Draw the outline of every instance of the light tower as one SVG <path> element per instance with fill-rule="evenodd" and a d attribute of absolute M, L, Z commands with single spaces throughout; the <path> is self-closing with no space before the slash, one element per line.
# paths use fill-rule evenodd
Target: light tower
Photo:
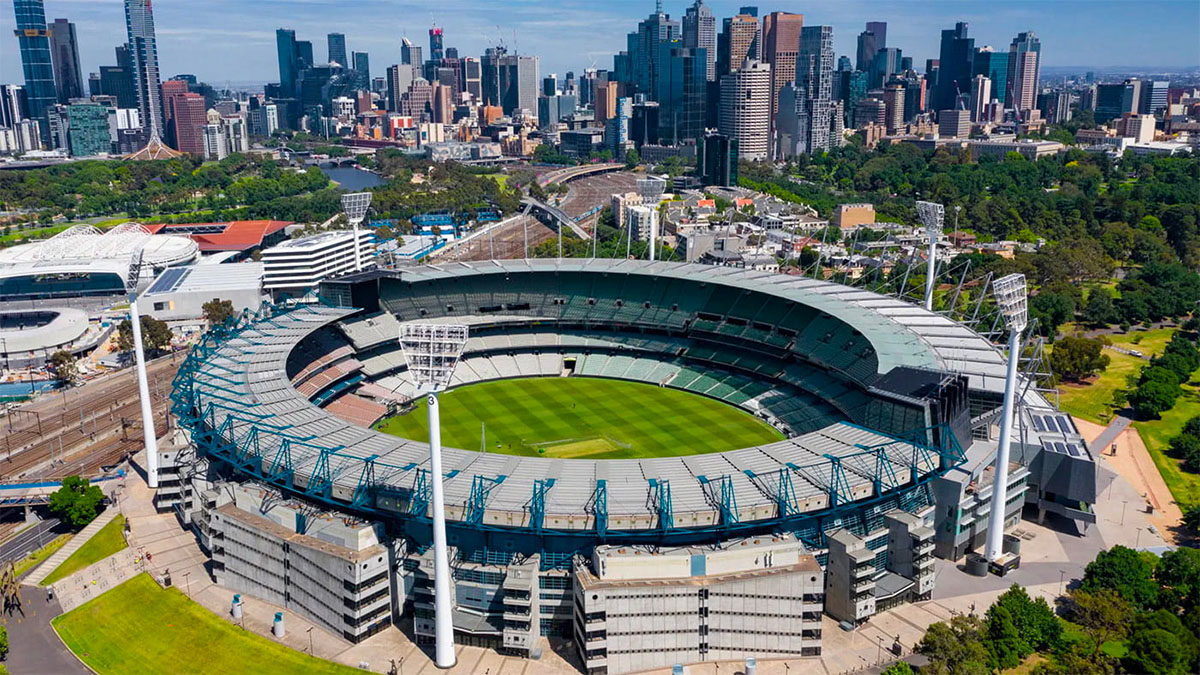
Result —
<path fill-rule="evenodd" d="M 144 444 L 146 453 L 147 486 L 155 490 L 158 485 L 158 464 L 156 436 L 149 393 L 139 309 L 137 288 L 143 262 L 143 245 L 138 246 L 132 255 L 129 271 L 126 281 L 126 288 L 129 305 L 129 313 L 133 339 L 133 350 L 135 355 L 136 373 L 143 429 Z"/>
<path fill-rule="evenodd" d="M 420 394 L 427 396 L 430 448 L 430 472 L 434 558 L 434 571 L 436 666 L 444 669 L 453 667 L 456 662 L 453 639 L 453 627 L 449 577 L 450 573 L 446 541 L 438 393 L 447 386 L 467 340 L 468 330 L 465 325 L 405 324 L 400 329 L 400 340 L 410 379 Z"/>
<path fill-rule="evenodd" d="M 931 312 L 933 308 L 933 294 L 935 285 L 937 242 L 943 232 L 944 214 L 944 209 L 943 205 L 931 202 L 917 201 L 916 206 L 919 217 L 925 227 L 929 242 L 929 249 L 925 301 L 925 308 Z"/>
<path fill-rule="evenodd" d="M 361 224 L 371 203 L 373 194 L 369 192 L 349 193 L 342 195 L 341 202 L 345 213 L 354 233 L 355 270 L 359 272 L 362 268 L 361 251 L 361 245 L 358 231 Z"/>
<path fill-rule="evenodd" d="M 1009 349 L 999 441 L 994 472 L 994 483 L 985 554 L 988 562 L 996 562 L 1003 553 L 1002 547 L 1010 450 L 1013 422 L 1013 411 L 1021 344 L 1021 334 L 1026 327 L 1028 318 L 1026 281 L 1023 274 L 1011 274 L 993 282 L 993 290 L 999 310 L 1009 331 Z"/>

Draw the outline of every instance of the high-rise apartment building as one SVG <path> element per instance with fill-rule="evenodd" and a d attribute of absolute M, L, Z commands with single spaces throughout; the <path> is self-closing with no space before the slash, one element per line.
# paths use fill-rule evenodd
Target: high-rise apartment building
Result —
<path fill-rule="evenodd" d="M 966 94 L 972 75 L 972 60 L 974 53 L 974 39 L 968 36 L 968 23 L 960 22 L 952 29 L 946 29 L 941 32 L 940 54 L 937 81 L 932 104 L 935 110 L 952 110 L 957 108 L 959 93 Z"/>
<path fill-rule="evenodd" d="M 885 106 L 886 128 L 887 133 L 892 134 L 898 133 L 904 126 L 905 122 L 904 116 L 905 110 L 905 86 L 898 82 L 893 82 L 884 87 L 883 98 Z"/>
<path fill-rule="evenodd" d="M 688 8 L 683 19 L 682 30 L 684 47 L 692 49 L 704 49 L 706 54 L 706 72 L 708 81 L 714 81 L 716 76 L 716 58 L 717 54 L 716 21 L 711 9 L 705 5 L 703 0 L 696 0 L 692 6 Z"/>
<path fill-rule="evenodd" d="M 779 93 L 782 88 L 795 81 L 796 71 L 796 60 L 799 49 L 800 36 L 803 25 L 803 15 L 784 12 L 773 12 L 763 18 L 763 53 L 762 60 L 769 64 L 773 81 L 770 94 L 772 127 L 779 107 Z"/>
<path fill-rule="evenodd" d="M 840 137 L 835 138 L 832 134 L 835 107 L 832 95 L 834 54 L 832 26 L 810 26 L 802 28 L 796 65 L 795 83 L 784 88 L 780 95 L 780 107 L 776 120 L 777 143 L 775 156 L 781 158 L 803 153 L 825 152 L 840 143 Z"/>
<path fill-rule="evenodd" d="M 151 4 L 151 0 L 125 0 L 125 10 L 128 40 L 131 52 L 135 90 L 137 96 L 139 113 L 150 138 L 161 137 L 163 130 L 162 116 L 163 112 L 160 96 L 160 81 L 154 22 Z"/>
<path fill-rule="evenodd" d="M 112 149 L 109 121 L 108 108 L 97 103 L 76 103 L 68 106 L 68 132 L 70 152 L 73 157 L 87 157 L 110 153 Z"/>
<path fill-rule="evenodd" d="M 1035 107 L 1037 94 L 1039 90 L 1041 42 L 1032 31 L 1019 33 L 1012 41 L 1009 50 L 1007 89 L 1005 104 L 1009 107 L 1024 112 Z"/>
<path fill-rule="evenodd" d="M 773 82 L 770 65 L 759 61 L 745 60 L 736 71 L 723 76 L 720 82 L 721 90 L 718 127 L 722 135 L 737 142 L 737 158 L 755 161 L 769 159 L 771 144 L 770 107 L 769 92 Z"/>
<path fill-rule="evenodd" d="M 59 103 L 66 103 L 70 100 L 87 96 L 84 86 L 79 57 L 79 51 L 75 25 L 65 19 L 56 19 L 50 26 L 49 34 L 54 68 L 54 77 Z"/>
<path fill-rule="evenodd" d="M 162 83 L 161 89 L 164 112 L 164 133 L 162 139 L 169 145 L 179 150 L 177 137 L 176 139 L 174 121 L 176 100 L 189 92 L 188 84 L 185 80 L 171 79 Z"/>
<path fill-rule="evenodd" d="M 987 109 L 992 97 L 991 84 L 991 80 L 982 74 L 973 77 L 970 92 L 970 110 L 972 122 L 979 123 L 989 121 L 987 113 Z"/>
<path fill-rule="evenodd" d="M 757 17 L 746 13 L 740 13 L 735 16 L 724 20 L 722 31 L 718 39 L 716 71 L 719 76 L 735 71 L 746 60 L 760 61 L 760 27 Z"/>
<path fill-rule="evenodd" d="M 48 138 L 48 126 L 45 122 L 47 109 L 55 103 L 57 99 L 48 30 L 46 25 L 43 0 L 14 0 L 17 39 L 22 62 L 25 85 L 24 89 L 29 117 L 42 123 L 43 141 Z"/>
<path fill-rule="evenodd" d="M 327 54 L 329 63 L 336 63 L 344 67 L 348 67 L 351 65 L 347 58 L 347 51 L 345 34 L 339 33 L 329 33 L 327 36 Z"/>
<path fill-rule="evenodd" d="M 616 103 L 618 96 L 618 86 L 616 82 L 605 80 L 596 81 L 594 93 L 594 118 L 597 124 L 604 124 L 616 115 Z"/>
<path fill-rule="evenodd" d="M 187 92 L 171 98 L 173 134 L 177 150 L 194 155 L 203 157 L 205 152 L 204 133 L 204 128 L 207 124 L 207 114 L 204 96 L 196 93 Z"/>

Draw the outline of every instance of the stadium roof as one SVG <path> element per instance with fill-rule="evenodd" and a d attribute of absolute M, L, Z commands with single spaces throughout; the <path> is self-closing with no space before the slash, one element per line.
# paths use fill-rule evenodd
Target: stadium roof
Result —
<path fill-rule="evenodd" d="M 25 264 L 88 265 L 102 261 L 118 260 L 127 267 L 134 252 L 141 247 L 146 265 L 158 268 L 191 262 L 198 256 L 199 250 L 196 243 L 184 237 L 171 236 L 155 237 L 146 227 L 136 223 L 125 223 L 103 232 L 90 225 L 75 225 L 47 239 L 0 250 L 0 264 L 20 265 Z"/>
<path fill-rule="evenodd" d="M 169 268 L 163 271 L 142 295 L 147 296 L 172 293 L 213 292 L 261 288 L 264 267 L 262 263 L 247 262 L 221 265 L 197 265 Z"/>
<path fill-rule="evenodd" d="M 224 223 L 167 224 L 149 225 L 147 229 L 156 234 L 186 235 L 197 243 L 201 252 L 206 253 L 229 251 L 244 251 L 262 246 L 265 238 L 291 225 L 289 221 L 261 220 L 252 221 L 235 221 Z"/>
<path fill-rule="evenodd" d="M 52 316 L 48 322 L 39 326 L 8 329 L 0 329 L 0 354 L 13 355 L 56 347 L 74 342 L 85 334 L 89 326 L 88 314 L 82 310 L 70 308 L 56 308 L 39 311 Z M 0 312 L 12 314 L 24 314 L 28 312 Z"/>

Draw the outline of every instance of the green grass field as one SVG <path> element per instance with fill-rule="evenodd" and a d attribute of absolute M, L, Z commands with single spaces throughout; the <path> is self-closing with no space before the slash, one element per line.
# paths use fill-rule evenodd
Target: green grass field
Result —
<path fill-rule="evenodd" d="M 447 446 L 479 451 L 481 444 L 481 425 L 486 424 L 487 452 L 531 456 L 608 459 L 690 455 L 731 450 L 783 439 L 782 434 L 766 423 L 737 408 L 696 394 L 632 382 L 592 378 L 536 378 L 504 380 L 467 386 L 442 394 L 442 441 Z M 428 417 L 424 403 L 411 413 L 384 420 L 375 427 L 387 433 L 423 442 L 428 442 Z"/>
<path fill-rule="evenodd" d="M 14 570 L 14 574 L 18 578 L 51 556 L 61 548 L 72 538 L 72 534 L 64 534 L 58 536 L 44 547 L 32 552 L 28 555 L 15 563 Z"/>
<path fill-rule="evenodd" d="M 42 581 L 42 586 L 48 586 L 105 558 L 126 548 L 127 546 L 122 530 L 125 522 L 124 516 L 118 515 L 65 560 Z"/>
<path fill-rule="evenodd" d="M 145 573 L 134 578 L 52 621 L 63 641 L 87 666 L 100 675 L 129 675 L 169 673 L 175 675 L 252 672 L 258 675 L 289 675 L 295 673 L 322 675 L 349 675 L 361 671 L 312 657 L 246 631 L 225 621 L 187 598 L 176 588 L 163 590 Z"/>
<path fill-rule="evenodd" d="M 1164 412 L 1159 420 L 1139 421 L 1133 423 L 1166 484 L 1177 502 L 1182 505 L 1200 504 L 1200 474 L 1183 471 L 1181 460 L 1166 454 L 1171 438 L 1179 434 L 1187 421 L 1200 414 L 1200 381 L 1195 378 L 1183 387 L 1183 392 L 1172 409 Z"/>

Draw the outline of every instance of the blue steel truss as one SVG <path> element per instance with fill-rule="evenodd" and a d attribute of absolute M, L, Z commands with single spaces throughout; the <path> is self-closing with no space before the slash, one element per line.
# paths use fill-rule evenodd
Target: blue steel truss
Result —
<path fill-rule="evenodd" d="M 171 411 L 192 436 L 199 453 L 227 464 L 235 471 L 337 509 L 353 511 L 366 516 L 428 522 L 430 479 L 428 470 L 412 465 L 390 465 L 377 456 L 360 457 L 349 454 L 343 446 L 327 447 L 316 437 L 273 422 L 269 415 L 256 412 L 232 387 L 238 384 L 239 371 L 214 361 L 214 356 L 238 364 L 228 351 L 243 352 L 233 341 L 253 344 L 262 324 L 280 327 L 288 314 L 317 312 L 305 304 L 286 306 L 265 304 L 257 312 L 246 311 L 211 329 L 190 351 L 172 383 Z M 820 541 L 826 524 L 843 517 L 856 519 L 860 510 L 888 504 L 908 509 L 929 501 L 920 496 L 931 480 L 965 460 L 964 452 L 945 425 L 906 436 L 909 440 L 896 439 L 874 446 L 859 446 L 859 452 L 841 456 L 828 455 L 806 466 L 789 465 L 768 473 L 745 472 L 755 486 L 776 504 L 777 514 L 771 519 L 740 521 L 734 482 L 729 475 L 703 481 L 720 521 L 706 528 L 675 527 L 669 480 L 650 479 L 648 504 L 657 517 L 657 527 L 645 530 L 610 531 L 606 481 L 598 478 L 586 511 L 593 516 L 592 528 L 576 530 L 546 528 L 546 495 L 554 481 L 535 480 L 530 506 L 530 527 L 516 528 L 486 525 L 482 522 L 489 492 L 506 478 L 474 475 L 464 521 L 448 523 L 452 527 L 480 532 L 517 533 L 522 529 L 545 538 L 638 541 L 699 541 L 708 534 L 727 536 L 775 531 L 807 532 Z M 373 494 L 380 490 L 405 492 L 395 481 L 405 475 L 412 475 L 407 504 L 401 513 L 382 509 L 374 503 Z M 829 496 L 826 509 L 802 512 L 794 482 L 798 477 Z M 856 502 L 851 495 L 845 467 L 871 472 L 875 496 Z M 334 481 L 344 481 L 348 475 L 358 475 L 348 502 L 332 496 Z M 297 458 L 315 458 L 298 479 Z M 901 483 L 896 467 L 907 467 L 909 479 Z M 378 479 L 380 474 L 388 476 L 386 485 Z"/>

